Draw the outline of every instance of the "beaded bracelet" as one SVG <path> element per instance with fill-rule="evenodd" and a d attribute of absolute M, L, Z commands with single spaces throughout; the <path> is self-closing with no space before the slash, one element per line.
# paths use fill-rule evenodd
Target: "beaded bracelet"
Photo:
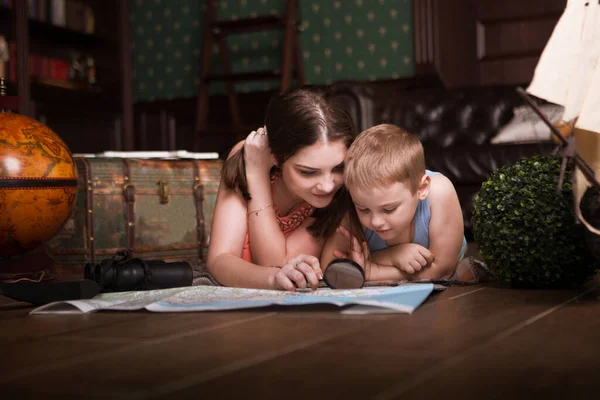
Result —
<path fill-rule="evenodd" d="M 253 210 L 247 213 L 247 217 L 248 216 L 253 213 L 254 213 L 257 217 L 259 212 L 271 207 L 274 207 L 274 204 L 270 204 L 270 205 L 265 206 L 256 210 Z"/>

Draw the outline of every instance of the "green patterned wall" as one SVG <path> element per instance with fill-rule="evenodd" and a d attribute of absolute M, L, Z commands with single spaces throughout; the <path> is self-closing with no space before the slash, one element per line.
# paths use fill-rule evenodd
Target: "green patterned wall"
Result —
<path fill-rule="evenodd" d="M 371 80 L 395 78 L 414 75 L 411 0 L 299 0 L 299 14 L 304 30 L 300 33 L 306 83 L 326 84 L 342 80 Z M 195 96 L 201 48 L 204 0 L 131 0 L 132 42 L 134 66 L 134 93 L 137 101 L 178 98 Z M 234 72 L 271 69 L 280 66 L 282 39 L 282 30 L 231 36 L 229 42 Z M 284 8 L 285 0 L 220 0 L 218 12 L 218 19 L 232 19 L 279 12 Z M 277 88 L 278 81 L 241 83 L 237 85 L 238 90 L 244 92 Z M 222 85 L 213 83 L 211 92 L 223 91 Z M 214 55 L 215 72 L 220 68 L 218 54 Z"/>

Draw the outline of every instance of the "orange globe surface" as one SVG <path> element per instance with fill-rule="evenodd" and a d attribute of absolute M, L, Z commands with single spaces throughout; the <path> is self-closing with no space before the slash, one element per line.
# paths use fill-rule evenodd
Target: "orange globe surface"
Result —
<path fill-rule="evenodd" d="M 35 249 L 56 234 L 62 227 L 74 209 L 77 192 L 77 170 L 70 151 L 60 137 L 41 122 L 22 115 L 9 113 L 0 113 L 0 258 L 9 258 Z"/>

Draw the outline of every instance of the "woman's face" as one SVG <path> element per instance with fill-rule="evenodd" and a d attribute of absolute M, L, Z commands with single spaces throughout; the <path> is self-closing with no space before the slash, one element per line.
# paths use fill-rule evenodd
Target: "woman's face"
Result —
<path fill-rule="evenodd" d="M 334 195 L 343 184 L 344 160 L 347 149 L 343 139 L 338 141 L 326 143 L 319 141 L 312 145 L 301 149 L 283 163 L 281 168 L 282 176 L 288 190 L 316 208 L 322 208 L 328 205 L 332 200 Z"/>

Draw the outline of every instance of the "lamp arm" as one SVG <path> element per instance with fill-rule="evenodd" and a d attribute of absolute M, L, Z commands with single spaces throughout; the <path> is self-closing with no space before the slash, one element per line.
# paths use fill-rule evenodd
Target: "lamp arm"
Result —
<path fill-rule="evenodd" d="M 568 141 L 560 134 L 559 130 L 555 127 L 530 96 L 522 87 L 518 87 L 516 91 L 542 120 L 547 125 L 554 136 L 560 141 L 563 148 L 568 147 Z M 573 151 L 573 159 L 575 164 L 586 178 L 596 189 L 600 190 L 600 183 L 595 177 L 595 172 L 581 157 L 576 151 Z"/>

